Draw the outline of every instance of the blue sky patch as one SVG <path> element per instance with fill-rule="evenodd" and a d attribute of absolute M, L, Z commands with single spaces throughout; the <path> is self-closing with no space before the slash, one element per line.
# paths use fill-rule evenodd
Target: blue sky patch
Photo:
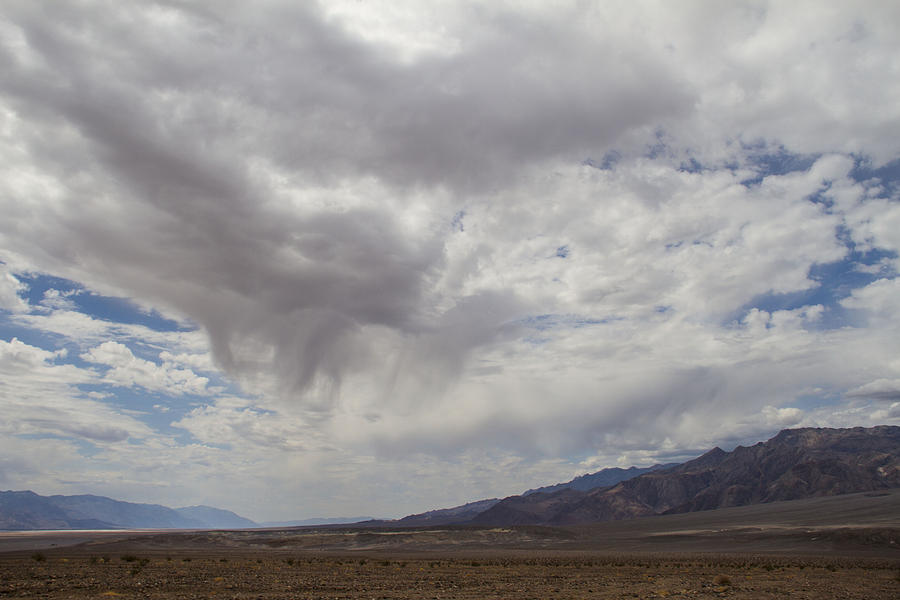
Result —
<path fill-rule="evenodd" d="M 679 171 L 690 173 L 701 173 L 704 169 L 703 165 L 697 160 L 693 157 L 692 157 L 686 161 L 682 162 L 679 167 Z"/>
<path fill-rule="evenodd" d="M 560 328 L 570 328 L 574 329 L 591 326 L 606 324 L 621 319 L 618 317 L 612 317 L 599 319 L 580 315 L 562 314 L 544 314 L 527 317 L 516 322 L 520 325 L 539 331 L 543 331 Z"/>
<path fill-rule="evenodd" d="M 801 172 L 809 170 L 810 168 L 821 155 L 815 154 L 796 154 L 788 151 L 783 147 L 779 147 L 775 152 L 764 144 L 759 146 L 746 144 L 745 148 L 751 151 L 749 158 L 750 166 L 758 172 L 756 176 L 743 180 L 740 184 L 750 187 L 760 184 L 766 177 L 784 175 L 795 172 Z"/>
<path fill-rule="evenodd" d="M 860 266 L 878 265 L 886 258 L 895 258 L 895 253 L 877 249 L 862 253 L 852 248 L 847 256 L 840 261 L 812 265 L 808 277 L 819 284 L 809 289 L 787 293 L 771 293 L 758 296 L 737 311 L 738 315 L 734 320 L 740 321 L 753 308 L 770 312 L 785 310 L 792 310 L 806 306 L 821 305 L 826 308 L 819 327 L 825 329 L 833 329 L 846 326 L 859 326 L 854 312 L 844 308 L 839 302 L 852 294 L 853 290 L 864 287 L 890 273 L 873 273 L 861 270 Z M 848 245 L 852 246 L 852 242 L 847 241 Z"/>
<path fill-rule="evenodd" d="M 900 195 L 900 159 L 888 163 L 877 168 L 873 168 L 870 160 L 863 158 L 857 157 L 855 165 L 850 175 L 855 181 L 862 182 L 877 179 L 886 189 L 889 196 L 895 199 Z"/>
<path fill-rule="evenodd" d="M 622 156 L 618 151 L 613 150 L 604 154 L 602 158 L 598 161 L 592 158 L 586 158 L 581 164 L 587 166 L 601 170 L 612 170 L 617 164 L 621 160 Z"/>
<path fill-rule="evenodd" d="M 461 210 L 456 213 L 452 219 L 451 223 L 451 227 L 455 230 L 462 232 L 466 231 L 465 230 L 464 224 L 463 220 L 466 215 L 465 210 Z"/>
<path fill-rule="evenodd" d="M 15 277 L 27 287 L 20 292 L 20 296 L 36 309 L 40 308 L 48 293 L 55 290 L 61 293 L 65 299 L 72 304 L 72 309 L 101 320 L 118 323 L 141 325 L 160 332 L 173 331 L 188 331 L 195 328 L 182 326 L 175 321 L 164 317 L 156 311 L 145 312 L 135 303 L 129 299 L 99 295 L 88 290 L 82 285 L 73 281 L 44 274 L 24 273 L 16 273 Z"/>

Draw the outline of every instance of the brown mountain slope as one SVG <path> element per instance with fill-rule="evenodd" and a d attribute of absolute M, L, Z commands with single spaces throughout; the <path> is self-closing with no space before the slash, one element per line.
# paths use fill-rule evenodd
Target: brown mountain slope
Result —
<path fill-rule="evenodd" d="M 445 509 L 441 509 L 410 515 L 396 521 L 372 521 L 372 525 L 385 525 L 394 524 L 402 526 L 435 526 L 462 522 L 470 519 L 499 502 L 497 498 L 492 498 L 469 503 L 459 506 Z"/>
<path fill-rule="evenodd" d="M 716 448 L 696 459 L 672 468 L 643 475 L 608 488 L 599 488 L 586 493 L 540 494 L 507 498 L 475 518 L 473 524 L 570 524 L 627 519 L 658 514 L 691 512 L 719 508 L 877 490 L 900 487 L 900 427 L 880 426 L 872 428 L 784 430 L 773 438 L 750 447 L 738 447 L 729 453 Z"/>

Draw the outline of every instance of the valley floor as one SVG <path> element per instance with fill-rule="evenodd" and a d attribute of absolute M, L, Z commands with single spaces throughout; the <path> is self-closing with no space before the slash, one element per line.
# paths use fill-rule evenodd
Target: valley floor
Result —
<path fill-rule="evenodd" d="M 398 559 L 385 556 L 275 555 L 271 553 L 214 555 L 87 555 L 60 549 L 30 556 L 19 553 L 0 555 L 0 598 L 46 598 L 51 599 L 114 598 L 186 599 L 191 598 L 271 599 L 304 598 L 367 599 L 596 598 L 732 598 L 736 599 L 797 598 L 894 599 L 900 596 L 900 564 L 897 560 L 862 558 L 849 559 L 727 555 L 723 556 L 609 556 L 495 553 L 474 556 L 437 556 Z"/>
<path fill-rule="evenodd" d="M 569 527 L 512 526 L 508 527 L 451 526 L 410 528 L 349 526 L 218 531 L 93 531 L 0 532 L 0 598 L 64 599 L 105 598 L 186 599 L 191 598 L 263 599 L 312 598 L 398 600 L 402 599 L 657 598 L 811 599 L 838 598 L 871 600 L 900 598 L 900 489 L 886 492 L 813 499 Z"/>

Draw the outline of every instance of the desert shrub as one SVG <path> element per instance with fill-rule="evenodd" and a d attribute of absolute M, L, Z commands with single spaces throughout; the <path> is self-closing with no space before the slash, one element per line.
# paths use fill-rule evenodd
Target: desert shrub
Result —
<path fill-rule="evenodd" d="M 186 557 L 181 560 L 184 562 L 191 562 L 192 559 L 190 557 Z"/>
<path fill-rule="evenodd" d="M 130 554 L 125 554 L 120 557 L 121 560 L 125 562 L 134 562 L 139 560 L 137 556 Z"/>
<path fill-rule="evenodd" d="M 229 562 L 228 561 L 228 559 L 224 557 L 222 557 L 221 559 L 220 557 L 220 562 L 225 563 Z"/>
<path fill-rule="evenodd" d="M 284 560 L 284 562 L 290 566 L 292 566 L 294 563 L 294 559 L 293 558 L 289 558 Z"/>
<path fill-rule="evenodd" d="M 715 577 L 714 582 L 717 585 L 724 586 L 728 586 L 732 584 L 730 577 L 724 574 L 720 574 Z"/>
<path fill-rule="evenodd" d="M 42 562 L 46 561 L 46 557 L 43 553 L 39 552 L 35 552 L 35 553 L 31 555 L 31 557 L 34 561 L 38 562 Z"/>

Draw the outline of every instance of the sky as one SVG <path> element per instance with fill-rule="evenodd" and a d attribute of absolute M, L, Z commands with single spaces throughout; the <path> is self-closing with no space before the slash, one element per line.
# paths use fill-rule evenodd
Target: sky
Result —
<path fill-rule="evenodd" d="M 348 516 L 392 517 L 520 492 L 605 468 L 687 460 L 711 448 L 756 443 L 787 427 L 900 425 L 900 3 L 884 1 L 572 2 L 261 1 L 43 2 L 8 0 L 0 8 L 0 487 L 49 494 L 89 493 L 172 506 L 209 504 L 258 520 Z"/>

